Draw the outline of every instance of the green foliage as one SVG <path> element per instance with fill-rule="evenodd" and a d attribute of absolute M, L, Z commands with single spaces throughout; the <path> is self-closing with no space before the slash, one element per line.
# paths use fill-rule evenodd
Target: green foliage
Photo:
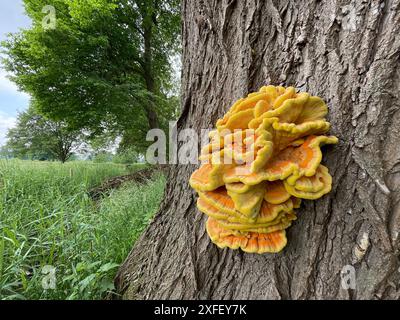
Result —
<path fill-rule="evenodd" d="M 102 151 L 94 155 L 93 160 L 94 163 L 101 163 L 114 161 L 113 160 L 114 155 L 112 153 L 104 151 Z"/>
<path fill-rule="evenodd" d="M 144 161 L 144 156 L 133 148 L 126 148 L 128 149 L 119 150 L 117 154 L 113 156 L 113 161 L 114 163 L 123 164 L 127 164 L 138 163 Z"/>
<path fill-rule="evenodd" d="M 8 146 L 4 145 L 0 147 L 0 159 L 9 159 L 13 157 L 13 155 L 12 151 Z"/>
<path fill-rule="evenodd" d="M 70 127 L 89 130 L 95 136 L 107 129 L 124 135 L 128 128 L 131 134 L 143 142 L 150 125 L 148 111 L 153 111 L 157 114 L 161 127 L 176 115 L 176 101 L 168 95 L 172 90 L 173 85 L 170 58 L 179 51 L 179 32 L 180 26 L 179 1 L 149 0 L 24 0 L 27 15 L 33 20 L 32 28 L 9 36 L 8 41 L 1 43 L 7 56 L 4 61 L 6 69 L 14 75 L 10 78 L 23 90 L 30 93 L 35 100 L 39 111 L 52 119 L 67 121 Z M 56 18 L 56 29 L 44 29 L 41 23 L 46 14 L 41 11 L 45 5 L 55 6 Z"/>
<path fill-rule="evenodd" d="M 63 162 L 67 161 L 72 154 L 73 149 L 79 146 L 82 142 L 82 133 L 78 130 L 70 130 L 64 122 L 58 121 L 52 121 L 47 119 L 43 116 L 38 114 L 32 106 L 28 110 L 19 114 L 16 127 L 9 130 L 7 134 L 8 141 L 4 149 L 10 154 L 14 156 L 23 159 L 50 160 L 59 160 Z"/>
<path fill-rule="evenodd" d="M 133 147 L 125 149 L 121 149 L 115 154 L 105 150 L 101 150 L 96 152 L 92 158 L 93 163 L 97 163 L 112 162 L 118 164 L 136 164 L 144 162 L 144 155 L 140 153 Z"/>
<path fill-rule="evenodd" d="M 134 242 L 146 226 L 157 209 L 163 192 L 165 181 L 163 176 L 156 177 L 146 185 L 127 184 L 95 203 L 87 195 L 88 189 L 99 184 L 106 178 L 127 173 L 125 166 L 110 163 L 96 164 L 89 162 L 68 162 L 63 165 L 57 163 L 10 160 L 0 160 L 0 299 L 101 299 L 113 286 L 113 279 L 118 267 L 126 257 Z M 55 267 L 56 285 L 55 289 L 44 290 L 42 286 L 43 268 L 46 264 Z M 143 166 L 136 166 L 137 170 Z"/>

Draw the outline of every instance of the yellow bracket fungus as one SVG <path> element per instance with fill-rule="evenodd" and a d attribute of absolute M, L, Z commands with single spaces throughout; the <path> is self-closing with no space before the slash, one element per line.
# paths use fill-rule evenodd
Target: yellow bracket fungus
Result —
<path fill-rule="evenodd" d="M 200 158 L 204 163 L 191 175 L 190 184 L 199 194 L 197 205 L 198 209 L 208 216 L 206 231 L 213 242 L 221 248 L 241 249 L 246 252 L 263 254 L 267 252 L 272 253 L 281 251 L 286 245 L 287 241 L 285 231 L 296 218 L 295 209 L 300 207 L 301 199 L 316 200 L 331 191 L 332 178 L 327 168 L 321 164 L 322 157 L 321 146 L 325 144 L 335 144 L 339 141 L 336 137 L 323 135 L 329 131 L 330 125 L 325 118 L 328 108 L 322 99 L 303 92 L 298 92 L 292 87 L 269 86 L 261 87 L 259 92 L 251 93 L 245 98 L 239 99 L 216 124 L 216 129 L 210 133 L 210 143 L 202 148 Z"/>

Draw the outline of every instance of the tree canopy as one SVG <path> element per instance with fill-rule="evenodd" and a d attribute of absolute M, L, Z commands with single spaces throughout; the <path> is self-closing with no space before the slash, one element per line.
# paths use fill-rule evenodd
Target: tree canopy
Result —
<path fill-rule="evenodd" d="M 66 123 L 59 121 L 52 121 L 37 113 L 32 105 L 28 110 L 19 114 L 16 127 L 9 130 L 7 135 L 8 141 L 4 148 L 8 153 L 15 157 L 42 160 L 58 160 L 65 163 L 72 155 L 74 150 L 82 144 L 83 133 L 79 130 L 71 130 Z"/>
<path fill-rule="evenodd" d="M 179 14 L 179 1 L 153 0 L 79 0 L 75 1 L 63 0 L 24 0 L 26 11 L 32 22 L 31 28 L 9 36 L 8 40 L 2 43 L 6 57 L 4 61 L 5 67 L 12 75 L 12 79 L 22 90 L 32 94 L 39 112 L 54 120 L 67 122 L 70 128 L 85 129 L 94 134 L 98 134 L 106 130 L 117 132 L 123 136 L 130 135 L 124 141 L 138 140 L 143 141 L 148 128 L 166 127 L 166 123 L 175 117 L 177 112 L 177 98 L 171 95 L 173 83 L 173 71 L 170 61 L 172 56 L 179 52 L 180 19 Z M 46 19 L 50 19 L 42 10 L 47 5 L 54 6 L 55 22 L 53 28 L 46 27 Z"/>

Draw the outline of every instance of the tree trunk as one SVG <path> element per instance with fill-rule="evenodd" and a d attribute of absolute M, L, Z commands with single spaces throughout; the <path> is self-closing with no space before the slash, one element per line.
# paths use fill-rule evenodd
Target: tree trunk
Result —
<path fill-rule="evenodd" d="M 143 25 L 144 49 L 144 64 L 143 68 L 146 85 L 147 90 L 152 94 L 156 94 L 155 86 L 153 65 L 152 56 L 152 26 L 151 13 L 147 13 L 148 16 L 143 17 L 144 21 Z M 146 115 L 148 120 L 150 129 L 159 128 L 159 124 L 157 114 L 155 110 L 155 103 L 152 97 L 149 101 L 149 105 L 146 105 L 145 108 Z"/>
<path fill-rule="evenodd" d="M 330 109 L 328 118 L 332 125 L 331 133 L 340 139 L 339 144 L 325 149 L 323 163 L 328 166 L 333 177 L 332 192 L 317 201 L 303 201 L 297 220 L 287 231 L 288 245 L 281 253 L 257 255 L 234 250 L 217 248 L 209 239 L 205 230 L 206 217 L 195 208 L 196 195 L 189 187 L 188 180 L 195 167 L 178 165 L 170 169 L 168 183 L 161 209 L 137 243 L 120 269 L 116 279 L 117 291 L 129 299 L 367 299 L 400 298 L 399 238 L 400 214 L 400 0 L 374 1 L 281 0 L 247 1 L 185 0 L 182 7 L 183 21 L 183 112 L 177 128 L 211 128 L 235 100 L 266 84 L 291 86 L 324 98 Z M 356 289 L 347 289 L 341 283 L 341 272 L 346 265 L 355 267 Z"/>

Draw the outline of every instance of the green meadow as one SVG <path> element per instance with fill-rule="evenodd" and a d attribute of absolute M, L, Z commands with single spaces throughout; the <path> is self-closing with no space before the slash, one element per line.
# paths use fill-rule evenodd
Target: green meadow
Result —
<path fill-rule="evenodd" d="M 145 184 L 126 183 L 121 187 L 112 191 L 95 201 L 90 198 L 88 191 L 109 178 L 130 173 L 143 167 L 142 165 L 127 166 L 111 163 L 95 163 L 87 161 L 76 161 L 67 163 L 12 160 L 0 160 L 0 299 L 103 299 L 113 290 L 113 279 L 120 265 L 126 257 L 135 241 L 151 220 L 158 208 L 165 187 L 165 177 L 157 172 Z"/>

